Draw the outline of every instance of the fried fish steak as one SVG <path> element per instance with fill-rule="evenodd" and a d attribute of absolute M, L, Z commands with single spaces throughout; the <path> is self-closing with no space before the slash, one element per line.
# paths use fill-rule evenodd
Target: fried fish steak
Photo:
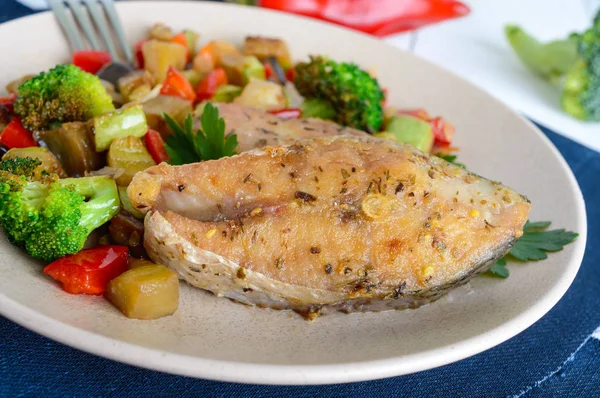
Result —
<path fill-rule="evenodd" d="M 219 116 L 223 118 L 227 127 L 227 133 L 236 133 L 238 141 L 237 152 L 244 152 L 256 148 L 271 146 L 289 145 L 299 140 L 320 137 L 339 135 L 347 135 L 369 137 L 367 133 L 352 128 L 341 126 L 332 122 L 319 119 L 284 119 L 259 109 L 228 103 L 213 103 L 219 110 Z M 201 124 L 197 116 L 194 123 L 194 128 L 200 128 Z"/>
<path fill-rule="evenodd" d="M 373 138 L 335 136 L 299 141 L 290 145 L 257 149 L 231 157 L 181 166 L 158 165 L 136 175 L 128 190 L 133 206 L 146 213 L 144 245 L 153 260 L 171 267 L 190 284 L 245 304 L 278 309 L 292 309 L 311 317 L 333 311 L 347 312 L 415 308 L 434 300 L 492 266 L 496 260 L 503 257 L 522 233 L 530 208 L 529 200 L 508 187 L 473 174 L 437 157 L 424 154 L 411 146 Z"/>

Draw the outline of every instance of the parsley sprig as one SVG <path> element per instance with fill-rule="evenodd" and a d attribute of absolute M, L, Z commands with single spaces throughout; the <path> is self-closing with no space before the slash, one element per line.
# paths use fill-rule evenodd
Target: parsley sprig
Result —
<path fill-rule="evenodd" d="M 489 271 L 493 275 L 504 278 L 509 277 L 509 271 L 506 267 L 506 258 L 509 257 L 522 261 L 538 261 L 548 258 L 547 252 L 553 252 L 562 250 L 565 245 L 572 242 L 578 237 L 577 233 L 559 229 L 547 231 L 546 229 L 552 224 L 548 221 L 540 222 L 531 222 L 527 221 L 524 227 L 524 233 L 510 250 L 508 255 L 496 262 Z"/>
<path fill-rule="evenodd" d="M 435 153 L 435 156 L 439 157 L 462 168 L 466 168 L 466 166 L 462 163 L 456 162 L 457 155 L 445 154 L 441 152 L 437 152 L 439 153 Z"/>
<path fill-rule="evenodd" d="M 225 123 L 224 119 L 219 117 L 218 109 L 211 104 L 207 103 L 200 118 L 201 128 L 194 133 L 193 128 L 193 120 L 191 115 L 187 115 L 182 127 L 173 119 L 168 115 L 164 113 L 164 118 L 173 133 L 167 140 L 165 144 L 166 151 L 170 157 L 170 163 L 174 165 L 179 165 L 220 158 L 235 155 L 234 149 L 238 146 L 237 135 L 232 133 L 225 138 Z"/>

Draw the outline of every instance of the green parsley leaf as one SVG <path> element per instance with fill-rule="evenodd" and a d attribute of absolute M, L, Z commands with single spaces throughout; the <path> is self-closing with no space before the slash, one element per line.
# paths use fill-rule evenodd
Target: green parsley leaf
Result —
<path fill-rule="evenodd" d="M 578 237 L 577 233 L 566 231 L 562 229 L 547 231 L 526 231 L 522 237 L 517 241 L 510 251 L 510 255 L 522 261 L 540 260 L 548 258 L 546 252 L 553 252 L 562 250 L 565 245 L 573 241 Z"/>
<path fill-rule="evenodd" d="M 194 133 L 192 116 L 188 114 L 182 127 L 168 115 L 164 115 L 166 121 L 173 133 L 167 140 L 165 146 L 167 152 L 171 159 L 170 163 L 174 165 L 179 165 L 220 158 L 235 155 L 234 149 L 238 146 L 237 135 L 232 133 L 225 137 L 225 123 L 224 119 L 219 117 L 218 108 L 214 107 L 211 103 L 207 103 L 200 118 L 201 128 Z"/>
<path fill-rule="evenodd" d="M 539 222 L 533 222 L 527 221 L 525 225 L 524 226 L 524 233 L 531 232 L 547 229 L 551 224 L 551 221 Z"/>
<path fill-rule="evenodd" d="M 440 152 L 439 152 L 434 155 L 441 158 L 462 168 L 466 168 L 467 167 L 463 164 L 455 161 L 457 157 L 456 155 L 445 154 Z"/>
<path fill-rule="evenodd" d="M 503 278 L 507 278 L 509 275 L 509 271 L 506 267 L 506 262 L 505 258 L 501 258 L 491 267 L 489 271 L 492 275 Z"/>
<path fill-rule="evenodd" d="M 509 276 L 509 271 L 505 268 L 506 264 L 506 258 L 512 257 L 518 260 L 525 261 L 539 261 L 547 258 L 547 252 L 553 252 L 562 250 L 565 245 L 572 242 L 578 237 L 577 233 L 568 231 L 561 229 L 545 231 L 552 223 L 548 221 L 540 222 L 533 222 L 527 221 L 524 227 L 524 233 L 522 237 L 518 239 L 514 246 L 510 249 L 509 254 L 495 263 L 489 271 L 491 274 L 505 278 Z"/>

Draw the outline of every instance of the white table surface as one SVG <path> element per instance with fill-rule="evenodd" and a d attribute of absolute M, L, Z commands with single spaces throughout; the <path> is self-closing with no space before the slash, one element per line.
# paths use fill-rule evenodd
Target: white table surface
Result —
<path fill-rule="evenodd" d="M 596 9 L 600 6 L 600 0 L 464 0 L 473 10 L 467 17 L 424 28 L 416 34 L 413 52 L 450 70 L 484 89 L 518 111 L 551 129 L 600 152 L 600 123 L 585 123 L 572 118 L 560 110 L 559 102 L 560 95 L 557 89 L 531 73 L 524 67 L 513 53 L 504 37 L 503 26 L 508 23 L 520 24 L 533 34 L 544 40 L 564 37 L 572 31 L 579 31 L 590 25 Z M 386 38 L 387 42 L 404 49 L 408 49 L 409 33 Z"/>

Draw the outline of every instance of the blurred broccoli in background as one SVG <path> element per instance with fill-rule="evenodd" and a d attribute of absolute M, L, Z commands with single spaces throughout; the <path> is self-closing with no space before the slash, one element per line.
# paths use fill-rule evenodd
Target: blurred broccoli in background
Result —
<path fill-rule="evenodd" d="M 513 49 L 524 64 L 531 70 L 550 82 L 558 85 L 561 89 L 561 105 L 564 111 L 576 118 L 588 121 L 600 121 L 600 10 L 594 20 L 592 26 L 582 33 L 573 33 L 568 38 L 547 43 L 542 43 L 524 31 L 521 27 L 514 25 L 506 25 L 505 30 L 506 37 Z"/>
<path fill-rule="evenodd" d="M 18 88 L 18 96 L 14 105 L 14 111 L 20 117 L 23 124 L 28 130 L 37 131 L 54 128 L 58 124 L 67 122 L 84 121 L 107 112 L 114 110 L 112 99 L 98 77 L 84 71 L 73 65 L 58 65 L 47 72 L 43 72 L 36 76 L 23 82 Z"/>
<path fill-rule="evenodd" d="M 294 83 L 299 93 L 308 99 L 318 99 L 328 101 L 335 112 L 324 112 L 326 106 L 315 112 L 312 116 L 324 114 L 329 115 L 334 113 L 334 119 L 337 123 L 372 133 L 379 131 L 383 121 L 383 113 L 382 102 L 384 98 L 384 94 L 376 79 L 371 76 L 354 64 L 348 63 L 339 63 L 322 56 L 312 57 L 310 62 L 296 65 Z"/>

